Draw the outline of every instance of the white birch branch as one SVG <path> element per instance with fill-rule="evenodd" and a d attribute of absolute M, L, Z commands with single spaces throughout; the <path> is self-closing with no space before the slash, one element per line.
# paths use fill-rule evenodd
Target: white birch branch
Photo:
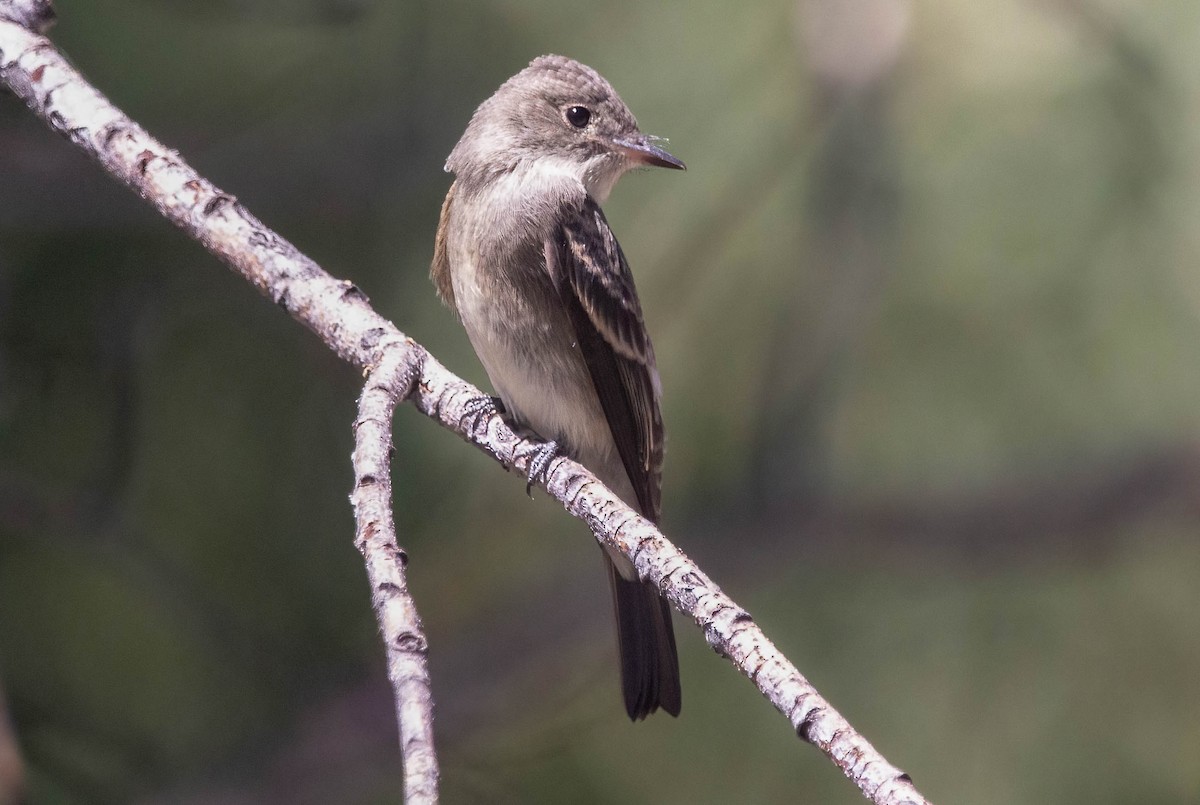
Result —
<path fill-rule="evenodd" d="M 8 86 L 42 119 L 99 162 L 108 171 L 312 331 L 341 358 L 371 373 L 356 424 L 356 490 L 357 543 L 365 556 L 384 635 L 395 617 L 399 634 L 420 635 L 411 602 L 384 600 L 404 591 L 402 554 L 392 532 L 386 457 L 368 465 L 367 452 L 387 442 L 371 431 L 389 428 L 390 408 L 401 398 L 411 399 L 416 408 L 482 449 L 510 470 L 525 473 L 532 443 L 514 433 L 498 415 L 482 419 L 471 432 L 466 404 L 482 393 L 444 368 L 420 346 L 375 312 L 355 285 L 335 279 L 254 217 L 234 198 L 202 178 L 175 153 L 149 136 L 90 85 L 46 39 L 24 26 L 47 18 L 35 12 L 46 0 L 0 0 L 0 83 Z M 884 805 L 927 803 L 905 775 L 877 752 L 812 686 L 764 635 L 747 612 L 729 598 L 657 529 L 614 496 L 586 468 L 564 457 L 555 461 L 544 488 L 572 514 L 586 521 L 601 544 L 615 547 L 632 560 L 642 578 L 651 580 L 674 606 L 701 627 L 711 648 L 732 662 L 787 719 L 795 732 L 821 750 L 872 801 Z M 412 765 L 432 760 L 432 743 L 420 729 L 410 741 L 403 717 L 409 707 L 428 707 L 427 700 L 411 705 L 409 696 L 428 696 L 427 673 L 423 666 L 424 640 L 420 637 L 417 648 L 388 644 L 389 672 L 397 702 L 407 777 Z M 385 581 L 392 571 L 401 582 Z"/>
<path fill-rule="evenodd" d="M 379 365 L 371 371 L 359 400 L 358 416 L 354 424 L 355 448 L 352 458 L 356 483 L 351 497 L 356 517 L 356 545 L 364 559 L 376 614 L 384 639 L 389 680 L 393 688 L 403 761 L 405 802 L 414 805 L 431 805 L 438 801 L 438 763 L 434 747 L 433 724 L 434 703 L 427 664 L 428 644 L 404 575 L 408 557 L 397 543 L 392 507 L 390 468 L 393 451 L 391 439 L 393 415 L 398 401 L 407 398 L 420 373 L 421 350 L 413 349 L 388 349 Z"/>

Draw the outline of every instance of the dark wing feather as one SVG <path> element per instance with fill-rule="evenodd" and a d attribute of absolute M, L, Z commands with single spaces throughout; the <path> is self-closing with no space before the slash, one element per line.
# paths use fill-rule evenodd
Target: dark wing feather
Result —
<path fill-rule="evenodd" d="M 657 522 L 660 512 L 661 471 L 664 449 L 664 434 L 659 401 L 660 391 L 653 350 L 643 319 L 631 270 L 599 206 L 588 196 L 581 205 L 564 213 L 553 241 L 546 246 L 547 264 L 575 328 L 577 341 L 599 397 L 621 459 L 638 498 L 638 503 L 643 515 Z"/>

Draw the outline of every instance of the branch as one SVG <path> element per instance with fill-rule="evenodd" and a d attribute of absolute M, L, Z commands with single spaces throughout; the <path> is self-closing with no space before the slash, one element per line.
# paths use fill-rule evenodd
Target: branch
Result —
<path fill-rule="evenodd" d="M 357 543 L 366 557 L 377 610 L 386 639 L 406 767 L 406 784 L 418 786 L 436 782 L 436 766 L 412 768 L 434 760 L 428 729 L 428 676 L 422 664 L 424 645 L 402 576 L 403 554 L 395 543 L 390 511 L 386 451 L 386 431 L 395 402 L 407 396 L 420 411 L 487 452 L 508 469 L 524 474 L 535 443 L 516 435 L 498 415 L 473 420 L 465 406 L 482 392 L 449 372 L 420 346 L 375 312 L 355 285 L 335 279 L 254 217 L 232 197 L 198 175 L 178 155 L 156 141 L 93 88 L 46 39 L 10 21 L 29 18 L 19 10 L 36 0 L 0 0 L 0 79 L 54 130 L 58 131 L 313 332 L 340 357 L 371 374 L 356 424 L 356 487 Z M 544 487 L 573 515 L 587 521 L 600 543 L 617 548 L 634 562 L 640 576 L 653 582 L 673 605 L 701 627 L 711 647 L 734 664 L 788 720 L 798 735 L 821 749 L 874 803 L 926 803 L 909 780 L 856 732 L 769 641 L 745 610 L 738 606 L 649 522 L 625 505 L 581 465 L 561 457 L 554 462 Z"/>
<path fill-rule="evenodd" d="M 56 17 L 51 0 L 4 0 L 0 5 L 0 21 L 6 21 L 14 23 L 32 32 L 43 33 L 51 27 L 55 21 Z"/>
<path fill-rule="evenodd" d="M 355 474 L 355 487 L 351 497 L 356 517 L 356 545 L 365 560 L 376 615 L 382 629 L 387 656 L 388 676 L 393 688 L 403 761 L 405 801 L 414 805 L 437 802 L 438 767 L 433 738 L 433 700 L 427 663 L 428 645 L 404 575 L 407 556 L 397 543 L 392 508 L 390 472 L 392 419 L 398 400 L 407 397 L 419 374 L 421 354 L 416 349 L 390 350 L 379 365 L 370 375 L 359 401 L 358 416 L 354 424 L 355 448 L 352 458 Z"/>

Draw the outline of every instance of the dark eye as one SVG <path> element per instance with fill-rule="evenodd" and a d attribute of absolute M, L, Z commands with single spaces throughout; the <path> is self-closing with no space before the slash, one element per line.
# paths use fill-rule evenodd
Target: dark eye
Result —
<path fill-rule="evenodd" d="M 591 114 L 590 110 L 582 106 L 572 106 L 567 109 L 565 113 L 566 120 L 573 126 L 580 129 L 585 128 L 589 123 L 591 119 Z"/>

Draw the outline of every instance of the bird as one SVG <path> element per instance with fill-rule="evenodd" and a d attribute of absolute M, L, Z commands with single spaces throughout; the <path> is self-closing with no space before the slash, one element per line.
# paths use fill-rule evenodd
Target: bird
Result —
<path fill-rule="evenodd" d="M 662 147 L 663 139 L 642 134 L 632 113 L 606 79 L 591 68 L 565 56 L 547 55 L 535 59 L 480 104 L 444 165 L 454 178 L 441 209 L 430 276 L 442 301 L 458 316 L 497 396 L 483 400 L 515 425 L 548 441 L 530 463 L 530 483 L 546 471 L 555 455 L 567 455 L 584 465 L 625 502 L 655 524 L 660 520 L 664 434 L 659 373 L 629 264 L 600 207 L 619 178 L 631 169 L 651 166 L 684 170 L 685 164 Z M 681 707 L 679 668 L 670 608 L 652 583 L 640 580 L 632 563 L 618 551 L 605 549 L 604 555 L 616 617 L 623 700 L 628 716 L 635 722 L 660 709 L 677 717 Z"/>

